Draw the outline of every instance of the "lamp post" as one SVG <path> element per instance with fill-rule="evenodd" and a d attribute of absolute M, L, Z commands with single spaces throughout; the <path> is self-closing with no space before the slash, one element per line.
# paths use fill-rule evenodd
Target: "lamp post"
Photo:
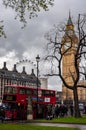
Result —
<path fill-rule="evenodd" d="M 40 58 L 38 54 L 36 58 L 37 66 L 37 106 L 36 104 L 37 110 L 37 119 L 38 117 L 38 89 L 39 85 L 38 81 L 39 75 L 39 64 Z"/>
<path fill-rule="evenodd" d="M 0 100 L 2 100 L 2 96 L 3 84 L 3 75 L 1 75 L 1 93 Z"/>

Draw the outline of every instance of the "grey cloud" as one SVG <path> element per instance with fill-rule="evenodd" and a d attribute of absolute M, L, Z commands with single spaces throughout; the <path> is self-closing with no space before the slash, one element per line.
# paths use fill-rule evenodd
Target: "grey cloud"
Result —
<path fill-rule="evenodd" d="M 64 23 L 65 19 L 67 20 L 69 13 L 69 8 L 71 12 L 71 15 L 76 18 L 79 12 L 80 13 L 86 13 L 86 0 L 64 0 L 66 1 L 60 0 L 55 0 L 55 5 L 47 12 L 42 11 L 39 13 L 37 18 L 34 18 L 30 20 L 28 18 L 27 25 L 24 29 L 21 29 L 22 24 L 17 20 L 14 20 L 15 14 L 15 12 L 10 9 L 8 9 L 6 10 L 1 4 L 1 0 L 0 3 L 1 7 L 0 8 L 0 19 L 3 20 L 4 20 L 4 28 L 7 35 L 7 37 L 6 39 L 2 38 L 0 38 L 0 57 L 5 57 L 8 53 L 13 51 L 14 49 L 15 55 L 15 59 L 17 56 L 17 59 L 21 59 L 26 56 L 26 58 L 30 58 L 30 59 L 35 61 L 35 58 L 37 54 L 41 54 L 40 55 L 41 58 L 44 53 L 44 48 L 46 43 L 47 43 L 44 37 L 45 33 L 49 31 L 53 26 L 54 24 L 58 24 L 63 21 Z M 49 82 L 53 87 L 54 83 L 53 84 Z M 56 81 L 55 83 L 56 86 Z M 54 79 L 56 80 L 56 78 Z M 53 80 L 52 81 L 53 83 Z"/>

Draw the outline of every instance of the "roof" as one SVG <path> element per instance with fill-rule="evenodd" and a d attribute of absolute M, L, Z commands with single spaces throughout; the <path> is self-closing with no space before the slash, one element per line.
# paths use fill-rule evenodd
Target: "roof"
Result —
<path fill-rule="evenodd" d="M 6 68 L 6 63 L 4 68 L 3 66 L 2 70 L 1 68 L 0 71 L 0 79 L 1 77 L 9 80 L 17 80 L 23 82 L 28 82 L 34 84 L 38 83 L 37 82 L 37 78 L 34 73 L 32 69 L 32 73 L 31 74 L 23 73 L 21 71 L 21 73 L 17 71 L 13 71 L 15 70 L 11 71 Z M 40 85 L 40 80 L 39 83 Z"/>

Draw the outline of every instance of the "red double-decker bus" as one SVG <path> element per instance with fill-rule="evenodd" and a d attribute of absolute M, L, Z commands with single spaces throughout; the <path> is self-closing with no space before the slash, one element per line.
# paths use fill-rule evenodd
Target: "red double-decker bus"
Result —
<path fill-rule="evenodd" d="M 8 85 L 4 87 L 3 101 L 2 102 L 4 103 L 5 107 L 4 112 L 5 110 L 5 118 L 8 119 L 27 119 L 27 112 L 28 106 L 29 100 L 28 102 L 29 98 L 31 100 L 32 112 L 33 119 L 36 119 L 38 115 L 38 118 L 44 118 L 46 117 L 46 113 L 47 107 L 52 106 L 56 104 L 56 98 L 55 91 L 53 90 L 37 88 L 33 88 L 21 86 L 12 85 Z"/>

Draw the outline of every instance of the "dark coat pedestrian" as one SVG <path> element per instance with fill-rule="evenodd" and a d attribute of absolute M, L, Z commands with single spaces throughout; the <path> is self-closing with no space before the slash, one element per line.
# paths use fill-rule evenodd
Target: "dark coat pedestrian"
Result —
<path fill-rule="evenodd" d="M 5 114 L 4 109 L 1 108 L 0 111 L 0 119 L 2 123 L 3 123 L 3 122 L 5 118 Z"/>
<path fill-rule="evenodd" d="M 58 119 L 60 112 L 60 108 L 58 104 L 57 105 L 55 108 L 55 114 Z"/>
<path fill-rule="evenodd" d="M 70 113 L 72 117 L 74 112 L 73 106 L 74 105 L 70 105 Z"/>
<path fill-rule="evenodd" d="M 52 111 L 52 106 L 48 106 L 47 109 L 47 117 L 46 118 L 51 120 L 53 118 Z"/>

